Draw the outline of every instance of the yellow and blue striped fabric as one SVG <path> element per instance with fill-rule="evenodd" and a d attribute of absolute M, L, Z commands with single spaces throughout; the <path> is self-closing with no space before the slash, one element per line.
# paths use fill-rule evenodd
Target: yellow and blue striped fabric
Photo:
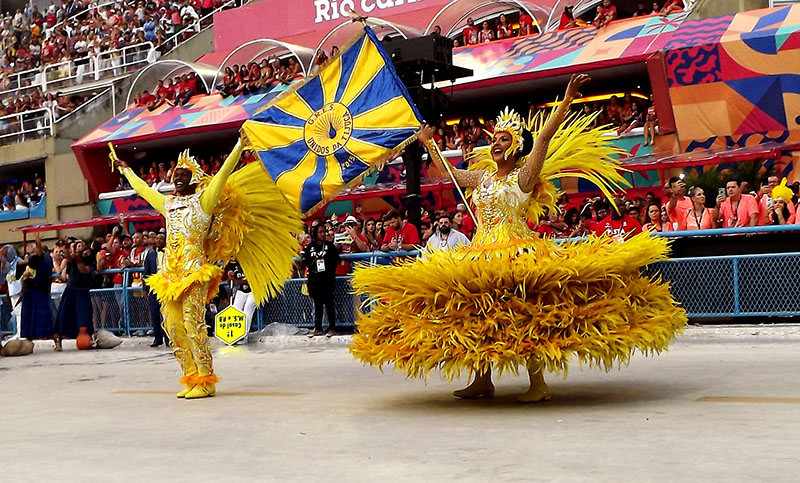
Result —
<path fill-rule="evenodd" d="M 373 31 L 367 27 L 364 34 L 343 50 L 339 56 L 333 58 L 314 76 L 302 82 L 298 88 L 288 91 L 243 124 L 242 133 L 245 140 L 257 153 L 270 176 L 289 201 L 303 213 L 309 216 L 350 184 L 358 181 L 372 169 L 392 156 L 396 148 L 415 134 L 421 123 L 421 117 L 396 73 L 389 57 L 380 45 Z"/>

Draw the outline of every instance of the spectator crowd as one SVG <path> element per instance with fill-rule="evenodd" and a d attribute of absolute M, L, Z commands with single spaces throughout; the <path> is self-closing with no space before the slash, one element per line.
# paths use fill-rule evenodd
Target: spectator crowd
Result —
<path fill-rule="evenodd" d="M 14 211 L 18 209 L 25 209 L 35 207 L 41 200 L 46 193 L 44 180 L 36 173 L 33 182 L 27 181 L 23 181 L 18 184 L 6 183 L 3 189 L 2 204 L 2 211 Z"/>
<path fill-rule="evenodd" d="M 149 161 L 145 160 L 139 162 L 131 161 L 130 166 L 138 175 L 143 180 L 151 187 L 157 189 L 171 185 L 172 175 L 177 164 L 177 158 L 166 162 Z M 217 173 L 223 164 L 227 154 L 221 154 L 215 155 L 206 155 L 194 156 L 205 173 L 213 175 Z M 242 154 L 239 166 L 243 166 L 256 160 L 251 150 L 245 150 Z M 132 189 L 124 176 L 120 176 L 116 190 L 119 191 Z"/>
<path fill-rule="evenodd" d="M 454 48 L 481 44 L 515 37 L 539 34 L 539 30 L 535 21 L 525 9 L 520 9 L 518 13 L 508 15 L 502 14 L 494 18 L 485 18 L 478 27 L 472 17 L 467 18 L 467 23 L 460 35 L 453 38 Z M 666 15 L 682 11 L 684 7 L 683 0 L 666 0 L 663 5 L 658 2 L 652 2 L 648 8 L 647 3 L 639 3 L 635 11 L 628 14 L 618 9 L 612 0 L 604 0 L 596 9 L 596 15 L 591 16 L 592 10 L 577 18 L 573 15 L 574 5 L 565 6 L 560 18 L 558 30 L 581 27 L 593 26 L 597 28 L 602 28 L 614 21 L 623 18 L 656 15 Z M 442 35 L 440 26 L 434 26 L 433 35 Z"/>

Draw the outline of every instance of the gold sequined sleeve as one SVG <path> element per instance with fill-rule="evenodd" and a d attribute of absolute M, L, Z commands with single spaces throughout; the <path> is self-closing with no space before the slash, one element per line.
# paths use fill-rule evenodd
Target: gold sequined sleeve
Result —
<path fill-rule="evenodd" d="M 129 183 L 139 196 L 143 198 L 155 209 L 160 213 L 164 215 L 165 211 L 164 206 L 166 198 L 164 195 L 147 185 L 147 183 L 137 176 L 131 168 L 126 167 L 120 170 L 122 174 L 126 177 Z"/>
<path fill-rule="evenodd" d="M 472 171 L 454 168 L 444 157 L 435 142 L 432 139 L 425 142 L 426 147 L 432 160 L 443 174 L 447 174 L 449 167 L 455 181 L 458 185 L 464 188 L 474 188 L 478 187 L 485 173 L 483 170 L 477 171 Z M 448 162 L 448 166 L 444 165 Z"/>
<path fill-rule="evenodd" d="M 243 149 L 241 141 L 239 140 L 232 151 L 228 156 L 216 175 L 213 177 L 205 191 L 201 194 L 200 199 L 201 207 L 206 214 L 211 214 L 219 201 L 228 178 L 236 166 L 240 158 Z"/>
<path fill-rule="evenodd" d="M 572 98 L 566 96 L 554 113 L 550 117 L 545 125 L 540 132 L 535 141 L 533 149 L 524 164 L 520 170 L 518 181 L 519 185 L 523 192 L 530 193 L 539 181 L 542 168 L 548 152 L 550 141 L 561 123 L 564 122 L 565 117 L 572 103 Z"/>

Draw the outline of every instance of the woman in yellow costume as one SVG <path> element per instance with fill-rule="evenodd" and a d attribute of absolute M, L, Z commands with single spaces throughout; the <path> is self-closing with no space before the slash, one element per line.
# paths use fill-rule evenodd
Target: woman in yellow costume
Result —
<path fill-rule="evenodd" d="M 257 305 L 277 293 L 292 270 L 292 257 L 299 247 L 293 234 L 301 231 L 300 215 L 289 207 L 260 163 L 252 163 L 233 173 L 243 149 L 240 140 L 215 176 L 208 176 L 187 150 L 181 153 L 172 179 L 176 194 L 166 196 L 151 188 L 111 151 L 111 159 L 137 193 L 165 217 L 167 233 L 164 263 L 160 270 L 145 281 L 161 302 L 164 328 L 169 337 L 173 352 L 183 371 L 180 381 L 184 386 L 176 397 L 190 399 L 213 396 L 218 379 L 213 369 L 212 356 L 205 321 L 205 305 L 217 293 L 223 271 L 220 265 L 236 257 L 251 282 Z"/>
<path fill-rule="evenodd" d="M 643 266 L 667 256 L 667 241 L 644 233 L 623 241 L 594 236 L 584 241 L 559 244 L 552 240 L 536 238 L 526 224 L 526 217 L 538 217 L 546 205 L 554 209 L 557 193 L 551 180 L 572 175 L 593 181 L 609 196 L 625 182 L 611 156 L 617 152 L 602 136 L 604 130 L 589 128 L 593 118 L 567 117 L 569 106 L 589 77 L 581 74 L 571 79 L 564 99 L 545 122 L 534 123 L 535 144 L 519 116 L 508 109 L 499 116 L 491 145 L 470 156 L 471 170 L 453 170 L 454 181 L 471 191 L 479 226 L 472 245 L 430 253 L 425 259 L 402 261 L 391 267 L 364 267 L 355 271 L 353 285 L 357 293 L 369 295 L 373 308 L 359 319 L 351 352 L 364 362 L 380 366 L 390 362 L 411 377 L 427 377 L 432 370 L 440 369 L 448 380 L 467 370 L 476 374 L 471 385 L 453 394 L 462 398 L 493 397 L 492 369 L 516 373 L 521 365 L 528 368 L 530 388 L 518 401 L 535 402 L 550 399 L 550 391 L 544 380 L 544 370 L 565 373 L 569 358 L 576 357 L 581 363 L 610 369 L 615 363 L 626 364 L 636 348 L 646 355 L 662 351 L 687 322 L 684 311 L 677 307 L 666 284 L 639 272 Z M 442 170 L 445 162 L 430 138 L 433 130 L 426 126 L 418 134 Z"/>

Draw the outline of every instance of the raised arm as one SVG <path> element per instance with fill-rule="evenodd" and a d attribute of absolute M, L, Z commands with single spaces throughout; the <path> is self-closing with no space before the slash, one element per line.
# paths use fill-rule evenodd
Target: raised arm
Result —
<path fill-rule="evenodd" d="M 546 158 L 550 142 L 557 129 L 564 120 L 573 100 L 579 95 L 578 90 L 591 79 L 585 74 L 573 75 L 568 85 L 564 99 L 542 129 L 535 141 L 533 149 L 520 171 L 519 178 L 519 185 L 523 192 L 528 193 L 532 191 L 539 180 L 543 164 Z"/>
<path fill-rule="evenodd" d="M 436 165 L 443 173 L 447 174 L 448 170 L 444 163 L 448 163 L 432 138 L 436 128 L 430 125 L 424 125 L 420 130 L 417 136 L 419 140 L 423 141 L 433 161 Z M 485 173 L 483 170 L 477 171 L 472 171 L 460 169 L 450 166 L 450 172 L 452 172 L 455 182 L 460 186 L 464 188 L 474 188 L 478 187 Z"/>
<path fill-rule="evenodd" d="M 204 212 L 208 213 L 212 213 L 220 198 L 228 178 L 236 166 L 241 156 L 243 148 L 241 140 L 238 140 L 232 151 L 228 156 L 216 175 L 212 179 L 205 191 L 201 194 L 200 199 L 201 206 Z"/>
<path fill-rule="evenodd" d="M 148 186 L 147 183 L 137 176 L 133 170 L 123 161 L 117 158 L 113 150 L 110 156 L 115 166 L 126 178 L 131 186 L 136 192 L 140 196 L 146 200 L 152 207 L 162 214 L 165 212 L 164 206 L 166 197 L 162 194 Z"/>

